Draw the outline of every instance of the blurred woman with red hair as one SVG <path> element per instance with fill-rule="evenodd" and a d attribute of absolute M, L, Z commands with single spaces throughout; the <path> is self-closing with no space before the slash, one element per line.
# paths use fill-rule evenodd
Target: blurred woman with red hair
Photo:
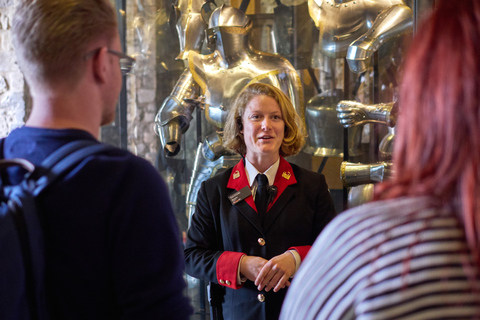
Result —
<path fill-rule="evenodd" d="M 376 187 L 375 197 L 377 201 L 342 213 L 326 227 L 315 243 L 295 278 L 283 306 L 281 319 L 467 319 L 480 318 L 479 246 L 480 234 L 480 0 L 437 0 L 435 10 L 416 35 L 406 62 L 400 97 L 400 108 L 394 152 L 395 172 L 391 180 Z"/>

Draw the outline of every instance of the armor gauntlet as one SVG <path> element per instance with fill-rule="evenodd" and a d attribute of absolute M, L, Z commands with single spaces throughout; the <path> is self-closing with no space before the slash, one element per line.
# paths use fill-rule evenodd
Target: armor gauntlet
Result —
<path fill-rule="evenodd" d="M 346 57 L 349 67 L 352 72 L 359 73 L 365 72 L 369 66 L 370 60 L 373 52 L 377 51 L 380 46 L 389 39 L 412 32 L 413 28 L 413 14 L 411 10 L 408 6 L 399 4 L 400 5 L 395 5 L 381 12 L 375 20 L 371 28 L 362 36 L 356 40 L 349 46 Z"/>
<path fill-rule="evenodd" d="M 155 131 L 160 137 L 162 145 L 167 156 L 175 156 L 180 150 L 181 139 L 183 134 L 188 130 L 194 108 L 202 102 L 195 99 L 199 99 L 199 87 L 195 82 L 189 70 L 184 71 L 173 90 L 170 96 L 165 99 L 155 118 Z"/>
<path fill-rule="evenodd" d="M 337 116 L 343 126 L 347 128 L 368 123 L 381 123 L 386 124 L 391 127 L 395 127 L 397 116 L 397 102 L 384 103 L 369 105 L 354 101 L 344 100 L 337 103 Z"/>
<path fill-rule="evenodd" d="M 219 158 L 226 155 L 235 155 L 235 153 L 226 149 L 223 145 L 223 131 L 219 131 L 206 136 L 203 147 L 203 153 L 205 158 L 211 161 L 215 161 Z"/>
<path fill-rule="evenodd" d="M 390 178 L 393 173 L 392 162 L 383 162 L 372 164 L 364 164 L 358 163 L 342 162 L 341 169 L 341 178 L 344 186 L 347 188 L 360 185 L 383 181 Z"/>

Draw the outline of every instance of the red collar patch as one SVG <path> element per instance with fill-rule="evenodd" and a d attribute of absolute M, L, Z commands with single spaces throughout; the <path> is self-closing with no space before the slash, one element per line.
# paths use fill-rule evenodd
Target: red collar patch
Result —
<path fill-rule="evenodd" d="M 290 185 L 296 184 L 297 182 L 292 169 L 291 165 L 281 156 L 279 167 L 277 172 L 275 178 L 274 184 L 278 189 L 277 193 L 274 199 L 269 205 L 267 210 L 269 210 L 286 188 Z M 249 182 L 247 178 L 246 172 L 243 160 L 240 160 L 233 168 L 226 188 L 234 189 L 238 191 L 247 186 L 249 187 Z M 254 210 L 255 208 L 254 200 L 252 196 L 248 196 L 245 200 Z"/>

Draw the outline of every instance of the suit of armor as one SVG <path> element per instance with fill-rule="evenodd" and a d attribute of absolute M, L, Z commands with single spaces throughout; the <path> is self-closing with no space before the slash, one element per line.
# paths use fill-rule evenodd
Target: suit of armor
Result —
<path fill-rule="evenodd" d="M 351 71 L 359 73 L 366 71 L 373 52 L 377 51 L 380 46 L 389 39 L 411 32 L 413 24 L 413 13 L 403 0 L 353 0 L 348 1 L 342 0 L 309 0 L 309 12 L 320 32 L 320 39 L 322 51 L 324 55 L 335 58 L 341 58 L 346 57 Z"/>
<path fill-rule="evenodd" d="M 300 80 L 293 66 L 283 57 L 257 51 L 250 46 L 248 40 L 251 22 L 243 12 L 235 8 L 224 5 L 212 13 L 209 20 L 209 27 L 207 31 L 208 43 L 215 52 L 207 56 L 190 51 L 188 58 L 188 67 L 181 76 L 171 94 L 164 102 L 155 119 L 157 132 L 160 136 L 162 145 L 166 154 L 174 157 L 180 150 L 182 136 L 188 128 L 195 108 L 201 108 L 204 112 L 206 120 L 220 130 L 207 136 L 197 155 L 187 198 L 187 203 L 191 213 L 196 201 L 196 193 L 202 181 L 210 177 L 220 169 L 229 167 L 231 163 L 238 163 L 239 155 L 233 155 L 222 147 L 222 135 L 221 131 L 232 103 L 241 90 L 251 82 L 262 82 L 271 84 L 281 89 L 288 95 L 298 113 L 303 117 L 303 94 Z"/>
<path fill-rule="evenodd" d="M 413 13 L 403 0 L 356 0 L 352 1 L 338 0 L 309 0 L 309 12 L 320 32 L 321 51 L 324 55 L 334 58 L 346 58 L 349 68 L 352 72 L 359 73 L 365 72 L 368 68 L 373 54 L 388 40 L 413 32 Z M 367 189 L 372 190 L 370 183 L 381 181 L 391 175 L 391 152 L 396 115 L 391 112 L 394 103 L 367 105 L 354 101 L 339 101 L 337 108 L 337 115 L 344 127 L 356 128 L 360 125 L 373 122 L 385 123 L 392 127 L 389 133 L 382 141 L 380 145 L 380 154 L 385 162 L 369 164 L 359 164 L 344 162 L 341 168 L 341 176 L 345 187 L 354 187 L 364 184 Z M 360 191 L 356 196 L 369 198 L 372 193 Z M 349 197 L 349 204 L 358 201 Z"/>

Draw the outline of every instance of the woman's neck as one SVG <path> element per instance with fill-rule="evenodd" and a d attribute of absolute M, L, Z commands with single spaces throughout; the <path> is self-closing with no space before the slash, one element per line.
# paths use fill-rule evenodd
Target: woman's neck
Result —
<path fill-rule="evenodd" d="M 246 157 L 249 162 L 261 173 L 263 173 L 269 169 L 279 158 L 279 155 L 265 156 L 264 156 L 247 155 Z"/>

